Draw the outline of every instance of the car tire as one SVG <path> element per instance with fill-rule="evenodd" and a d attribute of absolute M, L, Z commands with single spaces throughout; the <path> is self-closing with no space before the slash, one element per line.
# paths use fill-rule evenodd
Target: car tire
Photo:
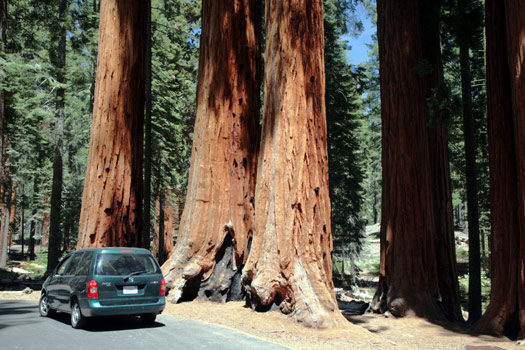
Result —
<path fill-rule="evenodd" d="M 42 317 L 47 317 L 52 315 L 56 313 L 56 311 L 50 307 L 49 303 L 49 299 L 45 293 L 43 293 L 40 298 L 39 303 L 39 312 Z"/>
<path fill-rule="evenodd" d="M 71 326 L 76 329 L 80 329 L 84 327 L 86 323 L 87 319 L 82 314 L 78 301 L 75 300 L 72 305 L 71 310 Z"/>
<path fill-rule="evenodd" d="M 157 314 L 153 313 L 149 313 L 147 314 L 143 314 L 140 316 L 142 323 L 148 325 L 152 325 L 155 321 Z"/>

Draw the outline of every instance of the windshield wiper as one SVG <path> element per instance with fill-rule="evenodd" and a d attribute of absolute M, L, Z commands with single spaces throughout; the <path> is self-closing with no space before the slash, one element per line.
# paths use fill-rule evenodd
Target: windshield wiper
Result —
<path fill-rule="evenodd" d="M 124 277 L 124 281 L 126 282 L 127 281 L 133 276 L 143 274 L 147 272 L 145 271 L 137 271 L 133 272 Z"/>

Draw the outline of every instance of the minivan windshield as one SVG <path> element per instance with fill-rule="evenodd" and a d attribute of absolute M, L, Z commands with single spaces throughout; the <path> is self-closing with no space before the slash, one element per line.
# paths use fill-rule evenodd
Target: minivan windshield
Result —
<path fill-rule="evenodd" d="M 142 254 L 116 253 L 106 253 L 99 256 L 96 266 L 95 275 L 104 275 L 115 276 L 119 275 L 160 273 L 158 265 L 150 255 Z"/>

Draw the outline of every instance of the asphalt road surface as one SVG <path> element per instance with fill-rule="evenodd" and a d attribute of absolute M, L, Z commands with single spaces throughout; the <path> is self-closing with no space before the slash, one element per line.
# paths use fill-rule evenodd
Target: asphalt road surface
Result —
<path fill-rule="evenodd" d="M 118 317 L 95 319 L 90 322 L 85 329 L 75 330 L 70 325 L 70 314 L 58 313 L 52 317 L 40 317 L 37 302 L 0 300 L 0 350 L 29 350 L 34 349 L 43 350 L 47 349 L 58 350 L 107 350 L 132 350 L 183 349 L 187 350 L 198 349 L 266 349 L 271 350 L 288 348 L 252 337 L 246 334 L 200 322 L 169 316 L 159 315 L 154 325 L 147 327 L 143 326 L 139 318 L 135 317 Z"/>

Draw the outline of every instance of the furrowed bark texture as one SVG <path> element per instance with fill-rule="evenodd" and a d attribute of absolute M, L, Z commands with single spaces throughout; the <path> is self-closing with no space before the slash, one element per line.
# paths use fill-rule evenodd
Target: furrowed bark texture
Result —
<path fill-rule="evenodd" d="M 398 1 L 378 0 L 378 27 L 382 116 L 382 137 L 383 189 L 382 202 L 380 279 L 373 305 L 375 311 L 384 312 L 388 310 L 395 316 L 402 316 L 413 312 L 418 316 L 436 319 L 445 318 L 439 304 L 441 297 L 437 273 L 435 208 L 433 197 L 427 113 L 425 99 L 427 78 L 417 70 L 424 56 L 422 21 L 422 10 L 419 0 Z"/>
<path fill-rule="evenodd" d="M 152 166 L 151 158 L 152 152 L 152 77 L 152 39 L 151 16 L 151 0 L 147 0 L 147 29 L 146 60 L 146 70 L 145 93 L 145 119 L 144 126 L 145 130 L 144 135 L 144 164 L 143 215 L 142 247 L 149 250 L 150 249 L 151 219 L 151 188 Z"/>
<path fill-rule="evenodd" d="M 432 71 L 425 77 L 427 82 L 426 93 L 427 109 L 429 109 L 429 120 L 428 124 L 431 176 L 435 217 L 436 254 L 438 273 L 438 282 L 441 298 L 441 305 L 447 319 L 453 321 L 464 321 L 460 308 L 459 287 L 457 275 L 457 264 L 456 260 L 452 198 L 448 152 L 448 141 L 446 124 L 439 106 L 443 101 L 443 65 L 441 55 L 441 44 L 439 26 L 440 5 L 438 0 L 430 0 L 422 3 L 422 26 L 425 38 L 423 52 L 425 58 L 432 66 Z"/>
<path fill-rule="evenodd" d="M 202 6 L 202 27 L 197 98 L 197 112 L 186 204 L 182 215 L 176 246 L 171 258 L 162 267 L 170 294 L 171 301 L 176 302 L 198 297 L 221 302 L 241 297 L 240 275 L 247 258 L 250 243 L 254 228 L 254 210 L 253 205 L 259 136 L 258 123 L 260 108 L 260 2 L 247 0 L 224 1 L 204 0 Z"/>
<path fill-rule="evenodd" d="M 243 274 L 243 283 L 249 296 L 249 302 L 255 310 L 266 310 L 277 304 L 283 313 L 292 315 L 295 320 L 313 327 L 330 327 L 336 325 L 341 319 L 333 289 L 331 252 L 333 247 L 331 234 L 326 131 L 323 18 L 322 0 L 293 1 L 266 1 L 265 95 L 261 151 L 259 156 L 255 204 L 256 214 L 256 232 L 248 263 Z"/>
<path fill-rule="evenodd" d="M 141 246 L 142 160 L 144 105 L 145 52 L 146 36 L 146 2 L 141 0 L 108 0 L 101 3 L 100 16 L 100 29 L 97 72 L 93 118 L 89 154 L 79 227 L 79 238 L 77 248 L 113 246 Z"/>
<path fill-rule="evenodd" d="M 507 52 L 507 42 L 502 39 L 507 37 L 505 10 L 504 2 L 497 0 L 485 0 L 487 55 L 487 106 L 490 178 L 491 222 L 490 249 L 492 283 L 490 301 L 486 311 L 475 326 L 478 331 L 492 334 L 514 336 L 519 332 L 523 333 L 524 328 L 520 326 L 520 315 L 524 312 L 523 301 L 518 302 L 518 295 L 524 284 L 523 278 L 524 268 L 522 263 L 524 256 L 520 254 L 520 247 L 524 244 L 523 235 L 523 228 L 518 218 L 518 196 L 522 196 L 522 190 L 518 185 L 514 128 L 512 97 L 512 79 Z"/>
<path fill-rule="evenodd" d="M 517 160 L 518 203 L 519 235 L 519 276 L 517 281 L 518 289 L 517 293 L 518 297 L 519 332 L 518 337 L 525 338 L 525 2 L 517 0 L 506 0 L 505 5 L 507 24 L 507 54 L 510 74 L 515 142 L 515 152 Z"/>

